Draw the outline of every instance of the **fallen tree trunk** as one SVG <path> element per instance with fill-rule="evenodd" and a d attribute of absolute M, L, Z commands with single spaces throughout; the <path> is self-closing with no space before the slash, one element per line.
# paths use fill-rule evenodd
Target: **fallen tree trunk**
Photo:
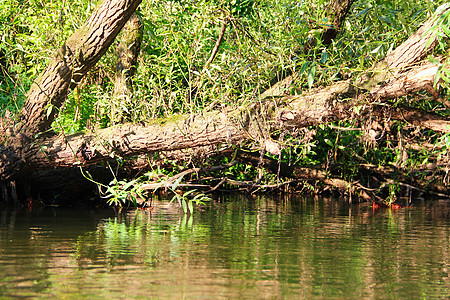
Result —
<path fill-rule="evenodd" d="M 34 143 L 27 146 L 11 147 L 0 147 L 0 154 L 0 168 L 1 180 L 13 179 L 26 176 L 35 171 L 50 168 L 64 168 L 91 165 L 102 161 L 144 153 L 182 149 L 208 145 L 214 145 L 222 143 L 237 143 L 245 138 L 244 131 L 231 123 L 226 115 L 222 113 L 212 113 L 208 115 L 189 117 L 181 116 L 170 121 L 164 121 L 146 126 L 127 124 L 100 130 L 93 133 L 81 133 L 68 136 L 62 135 L 45 139 L 39 139 Z M 24 141 L 25 145 L 30 141 Z M 20 153 L 16 152 L 20 148 Z"/>
<path fill-rule="evenodd" d="M 249 138 L 257 139 L 260 129 L 251 121 L 260 117 L 253 111 L 243 109 L 241 113 L 232 112 L 228 113 L 213 112 L 206 115 L 173 117 L 170 121 L 161 120 L 149 125 L 135 125 L 127 124 L 100 130 L 92 133 L 83 133 L 67 136 L 62 135 L 45 139 L 39 139 L 33 144 L 28 146 L 20 145 L 15 147 L 20 153 L 11 148 L 1 147 L 0 152 L 3 158 L 0 162 L 0 171 L 2 180 L 21 176 L 18 174 L 28 174 L 33 171 L 45 168 L 70 167 L 88 165 L 116 157 L 124 157 L 144 153 L 182 149 L 200 146 L 223 144 L 235 144 Z M 336 100 L 348 91 L 349 85 L 345 82 L 302 96 L 290 96 L 281 98 L 282 101 L 264 101 L 264 109 L 280 107 L 283 102 L 288 102 L 287 107 L 279 109 L 278 117 L 283 126 L 302 127 L 321 124 L 337 120 L 344 120 L 363 116 L 368 113 L 383 114 L 384 105 L 371 104 L 365 97 L 364 102 L 357 97 L 350 100 Z M 412 124 L 443 132 L 450 132 L 450 118 L 412 108 L 405 108 L 390 110 L 390 118 L 397 120 L 406 121 Z M 408 88 L 394 90 L 396 95 L 409 93 L 412 89 L 417 90 L 429 85 L 435 76 L 430 72 L 424 72 L 429 76 L 416 81 L 406 81 Z M 383 89 L 378 89 L 364 96 L 380 101 L 391 95 Z M 416 68 L 407 74 L 417 74 Z M 404 75 L 405 78 L 419 78 L 417 77 Z M 26 144 L 31 140 L 19 140 Z M 354 107 L 359 107 L 358 113 Z"/>
<path fill-rule="evenodd" d="M 146 125 L 124 125 L 100 130 L 90 133 L 80 133 L 68 136 L 62 135 L 33 140 L 27 134 L 10 132 L 8 143 L 0 146 L 0 180 L 19 180 L 39 170 L 58 168 L 71 168 L 90 165 L 120 157 L 130 156 L 139 154 L 221 144 L 237 144 L 248 139 L 258 140 L 267 151 L 275 147 L 268 134 L 270 127 L 305 127 L 338 120 L 348 120 L 356 117 L 361 118 L 370 113 L 383 113 L 386 106 L 385 100 L 405 95 L 420 90 L 434 91 L 432 87 L 437 69 L 436 65 L 428 63 L 417 64 L 431 48 L 426 48 L 427 39 L 433 39 L 433 35 L 424 34 L 433 25 L 429 20 L 410 38 L 389 55 L 385 60 L 356 80 L 347 80 L 328 87 L 315 89 L 302 95 L 294 96 L 283 96 L 282 92 L 273 91 L 267 94 L 254 106 L 241 108 L 233 111 L 216 112 L 195 116 L 180 116 Z M 24 118 L 28 133 L 37 133 L 48 129 L 52 115 L 45 117 L 45 107 L 50 101 L 56 106 L 60 105 L 62 93 L 66 93 L 71 83 L 80 79 L 82 75 L 70 73 L 76 69 L 78 56 L 72 50 L 70 64 L 66 63 L 61 71 L 57 65 L 51 65 L 44 74 L 53 70 L 60 75 L 47 74 L 50 76 L 71 75 L 63 80 L 62 91 L 47 99 L 47 93 L 40 90 L 41 85 L 37 84 L 28 94 L 37 93 L 36 101 L 30 100 L 24 109 Z M 390 110 L 391 118 L 443 132 L 449 132 L 450 119 L 439 115 L 406 107 L 399 110 Z M 348 189 L 347 182 L 336 179 L 327 179 L 325 174 L 315 175 L 332 185 L 341 185 Z M 41 81 L 46 83 L 46 77 L 41 76 Z M 40 99 L 46 98 L 45 105 Z"/>
<path fill-rule="evenodd" d="M 278 114 L 278 118 L 284 125 L 289 126 L 302 127 L 321 124 L 339 120 L 346 120 L 361 116 L 373 110 L 377 111 L 384 107 L 384 101 L 409 94 L 421 90 L 431 90 L 435 92 L 433 88 L 434 79 L 438 68 L 435 64 L 427 63 L 423 65 L 412 67 L 412 69 L 403 73 L 396 78 L 388 81 L 380 86 L 376 84 L 385 82 L 374 80 L 370 82 L 373 87 L 369 90 L 353 85 L 350 80 L 344 81 L 328 87 L 316 89 L 306 94 L 295 96 L 286 96 L 280 97 L 281 102 L 288 103 L 287 108 L 282 108 Z M 392 116 L 398 120 L 403 120 L 424 127 L 443 132 L 448 132 L 449 128 L 446 127 L 450 119 L 445 117 L 441 117 L 435 114 L 425 112 L 412 108 L 404 107 L 405 114 L 396 113 Z M 381 79 L 388 75 L 390 71 L 385 69 L 384 73 L 379 73 Z M 425 117 L 424 122 L 420 122 L 419 116 Z M 440 121 L 444 126 L 439 125 Z M 410 114 L 408 111 L 415 112 Z"/>

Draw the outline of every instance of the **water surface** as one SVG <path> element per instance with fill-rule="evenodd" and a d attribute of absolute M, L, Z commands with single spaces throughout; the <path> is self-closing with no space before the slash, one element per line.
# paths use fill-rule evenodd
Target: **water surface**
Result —
<path fill-rule="evenodd" d="M 43 298 L 186 298 L 263 298 L 267 299 L 294 298 L 445 298 L 450 294 L 449 261 L 450 202 L 438 201 L 415 203 L 415 207 L 397 210 L 381 209 L 374 210 L 366 204 L 346 204 L 336 199 L 272 198 L 248 198 L 244 196 L 218 200 L 209 209 L 197 210 L 191 218 L 171 209 L 157 209 L 153 212 L 131 211 L 116 214 L 112 209 L 95 211 L 48 209 L 33 211 L 0 211 L 0 297 Z"/>

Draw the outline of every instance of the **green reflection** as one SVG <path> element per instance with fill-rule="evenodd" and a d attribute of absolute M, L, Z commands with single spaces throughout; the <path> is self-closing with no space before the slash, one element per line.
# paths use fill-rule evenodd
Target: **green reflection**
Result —
<path fill-rule="evenodd" d="M 413 298 L 444 297 L 449 294 L 449 224 L 447 204 L 441 203 L 396 211 L 380 209 L 375 211 L 367 205 L 350 205 L 341 203 L 335 199 L 274 199 L 266 198 L 250 199 L 239 197 L 216 201 L 210 209 L 189 215 L 175 213 L 165 209 L 153 212 L 133 211 L 104 218 L 89 229 L 81 222 L 76 226 L 59 229 L 67 220 L 50 224 L 47 218 L 39 224 L 33 221 L 16 219 L 11 228 L 11 220 L 0 221 L 0 270 L 4 275 L 0 281 L 0 295 L 14 296 L 47 295 L 51 297 L 147 297 L 178 298 L 182 297 L 265 298 L 303 297 L 308 298 Z"/>

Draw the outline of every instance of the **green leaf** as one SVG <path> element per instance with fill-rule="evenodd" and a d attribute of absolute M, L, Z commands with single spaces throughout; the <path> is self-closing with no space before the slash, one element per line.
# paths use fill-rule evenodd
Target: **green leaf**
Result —
<path fill-rule="evenodd" d="M 171 189 L 174 190 L 176 189 L 182 180 L 184 176 L 180 176 L 178 179 L 177 178 L 173 184 L 172 183 Z"/>
<path fill-rule="evenodd" d="M 191 194 L 195 192 L 196 190 L 197 189 L 194 189 L 190 190 L 184 193 L 183 196 L 184 197 L 186 197 Z"/>
<path fill-rule="evenodd" d="M 374 54 L 379 52 L 379 51 L 382 47 L 384 45 L 380 44 L 379 46 L 370 52 L 370 54 Z"/>
<path fill-rule="evenodd" d="M 392 25 L 393 22 L 392 21 L 388 16 L 379 16 L 378 19 L 387 23 L 390 25 Z"/>
<path fill-rule="evenodd" d="M 193 203 L 194 202 L 190 201 L 188 203 L 188 208 L 190 213 L 192 214 L 193 212 Z"/>
<path fill-rule="evenodd" d="M 188 210 L 187 206 L 186 201 L 184 198 L 181 202 L 182 204 L 183 210 L 186 215 L 187 212 L 187 208 Z"/>
<path fill-rule="evenodd" d="M 306 61 L 302 66 L 298 74 L 301 75 L 305 72 L 308 67 L 310 63 L 309 61 Z"/>
<path fill-rule="evenodd" d="M 125 183 L 122 188 L 123 190 L 127 190 L 127 189 L 135 184 L 136 180 L 133 180 L 129 182 L 128 183 L 124 182 Z"/>
<path fill-rule="evenodd" d="M 51 105 L 48 105 L 46 113 L 47 117 L 48 118 L 49 118 L 52 112 L 53 106 L 54 105 L 49 104 Z"/>
<path fill-rule="evenodd" d="M 422 14 L 422 13 L 425 9 L 424 8 L 419 10 L 412 16 L 411 21 L 413 21 Z"/>
<path fill-rule="evenodd" d="M 308 84 L 309 88 L 311 88 L 314 82 L 315 75 L 316 69 L 314 64 L 313 64 L 310 69 L 308 75 Z"/>
<path fill-rule="evenodd" d="M 168 202 L 170 203 L 174 202 L 176 200 L 181 204 L 180 200 L 180 196 L 176 193 L 175 193 L 171 200 Z"/>
<path fill-rule="evenodd" d="M 21 44 L 16 44 L 17 49 L 23 52 L 24 52 L 24 49 Z"/>
<path fill-rule="evenodd" d="M 330 55 L 326 52 L 322 52 L 320 62 L 322 64 L 324 64 L 327 60 L 329 56 Z"/>
<path fill-rule="evenodd" d="M 441 72 L 437 71 L 439 72 L 436 72 L 434 82 L 434 87 L 436 87 L 438 83 L 441 78 Z"/>
<path fill-rule="evenodd" d="M 356 16 L 357 17 L 367 14 L 372 8 L 371 4 L 370 6 L 366 8 L 359 12 Z"/>
<path fill-rule="evenodd" d="M 446 26 L 443 24 L 442 23 L 441 27 L 444 32 L 447 36 L 448 37 L 450 37 L 450 29 Z"/>

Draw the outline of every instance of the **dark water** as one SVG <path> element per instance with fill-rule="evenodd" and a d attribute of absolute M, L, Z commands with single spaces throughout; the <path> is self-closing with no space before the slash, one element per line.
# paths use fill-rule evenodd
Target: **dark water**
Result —
<path fill-rule="evenodd" d="M 0 211 L 0 298 L 99 298 L 118 299 L 141 298 L 208 298 L 260 298 L 267 299 L 290 298 L 345 298 L 444 299 L 450 295 L 450 240 L 450 202 L 418 202 L 414 208 L 396 210 L 380 209 L 374 210 L 366 204 L 346 205 L 335 199 L 275 199 L 263 198 L 249 199 L 242 197 L 220 201 L 204 211 L 197 210 L 191 218 L 164 208 L 154 212 L 132 211 L 116 215 L 112 210 L 94 211 L 48 209 L 37 211 Z"/>

